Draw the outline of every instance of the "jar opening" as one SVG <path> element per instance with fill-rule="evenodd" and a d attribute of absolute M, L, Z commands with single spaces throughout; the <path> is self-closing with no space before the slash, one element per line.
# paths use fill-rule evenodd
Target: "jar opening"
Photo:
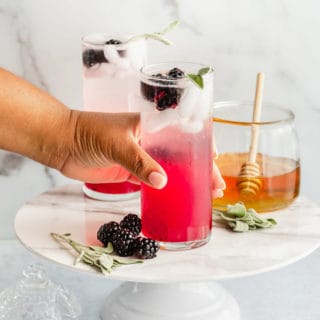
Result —
<path fill-rule="evenodd" d="M 261 120 L 258 122 L 252 122 L 253 106 L 253 102 L 237 101 L 223 101 L 221 102 L 214 103 L 212 110 L 213 117 L 213 121 L 233 125 L 250 126 L 254 124 L 257 125 L 267 125 L 294 121 L 294 114 L 291 110 L 277 105 L 265 103 L 262 104 L 261 116 Z"/>

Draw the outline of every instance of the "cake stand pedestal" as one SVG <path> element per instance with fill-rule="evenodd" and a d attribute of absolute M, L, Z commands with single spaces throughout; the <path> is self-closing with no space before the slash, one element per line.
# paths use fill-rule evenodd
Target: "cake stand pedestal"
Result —
<path fill-rule="evenodd" d="M 301 196 L 289 208 L 264 215 L 264 217 L 273 216 L 279 224 L 274 228 L 244 233 L 235 233 L 214 225 L 211 241 L 206 245 L 189 251 L 172 252 L 160 250 L 156 259 L 146 260 L 143 264 L 123 266 L 115 270 L 108 276 L 104 276 L 88 266 L 83 264 L 74 265 L 74 251 L 62 247 L 49 236 L 51 232 L 72 234 L 72 238 L 82 243 L 97 244 L 96 232 L 100 225 L 112 220 L 119 221 L 128 213 L 140 213 L 139 200 L 131 200 L 119 202 L 105 202 L 89 199 L 84 196 L 80 184 L 63 186 L 45 193 L 31 200 L 18 210 L 15 221 L 16 234 L 25 247 L 34 253 L 79 272 L 84 272 L 99 277 L 103 280 L 111 279 L 127 281 L 109 295 L 100 315 L 103 320 L 143 320 L 147 319 L 164 320 L 196 319 L 201 320 L 240 320 L 240 311 L 236 301 L 228 292 L 215 281 L 224 279 L 237 278 L 274 270 L 299 260 L 311 253 L 320 246 L 320 206 Z"/>

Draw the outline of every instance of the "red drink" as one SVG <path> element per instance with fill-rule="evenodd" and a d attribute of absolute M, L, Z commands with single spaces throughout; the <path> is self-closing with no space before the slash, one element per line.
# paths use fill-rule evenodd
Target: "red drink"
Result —
<path fill-rule="evenodd" d="M 210 138 L 204 139 L 206 135 L 211 137 L 211 129 L 206 127 L 196 139 L 190 134 L 185 136 L 185 141 L 184 145 L 179 145 L 180 153 L 163 154 L 155 147 L 151 150 L 146 150 L 155 160 L 159 162 L 166 172 L 168 177 L 168 182 L 165 188 L 161 190 L 154 189 L 142 184 L 142 214 L 143 226 L 142 231 L 145 236 L 164 242 L 187 242 L 202 239 L 206 239 L 210 233 L 212 220 L 211 193 L 211 183 L 212 179 L 211 142 Z"/>
<path fill-rule="evenodd" d="M 133 184 L 129 182 L 123 182 L 121 183 L 100 183 L 96 184 L 90 183 L 85 183 L 86 187 L 94 191 L 103 193 L 114 194 L 133 192 L 139 191 L 140 189 L 140 185 Z"/>

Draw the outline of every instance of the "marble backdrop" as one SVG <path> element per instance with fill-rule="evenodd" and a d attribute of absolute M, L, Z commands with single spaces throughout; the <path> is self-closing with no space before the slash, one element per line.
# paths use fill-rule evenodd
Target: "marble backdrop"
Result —
<path fill-rule="evenodd" d="M 318 73 L 320 65 L 320 43 L 317 39 L 317 31 L 320 27 L 318 16 L 320 4 L 317 0 L 241 0 L 122 0 L 116 1 L 104 0 L 66 0 L 62 1 L 44 0 L 0 0 L 0 66 L 9 69 L 48 91 L 72 108 L 79 108 L 81 104 L 81 67 L 80 40 L 82 35 L 92 32 L 100 31 L 112 33 L 153 31 L 158 30 L 171 21 L 177 19 L 181 21 L 180 27 L 169 36 L 176 45 L 169 48 L 157 43 L 150 43 L 150 61 L 181 60 L 192 60 L 215 65 L 215 100 L 240 99 L 251 99 L 254 90 L 256 71 L 264 71 L 266 75 L 264 99 L 289 107 L 295 112 L 301 147 L 302 173 L 302 193 L 318 202 L 320 173 L 317 168 L 320 158 L 319 142 L 320 134 L 320 95 L 318 95 Z M 14 238 L 13 221 L 16 210 L 25 201 L 31 197 L 56 185 L 65 184 L 68 180 L 58 173 L 20 156 L 2 151 L 0 155 L 0 239 Z"/>

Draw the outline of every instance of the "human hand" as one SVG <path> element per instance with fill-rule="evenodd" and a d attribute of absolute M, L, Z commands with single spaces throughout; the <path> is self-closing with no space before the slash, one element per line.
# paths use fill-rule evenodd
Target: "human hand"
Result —
<path fill-rule="evenodd" d="M 139 184 L 139 180 L 155 188 L 160 189 L 166 185 L 167 177 L 162 167 L 147 154 L 138 144 L 139 134 L 139 125 L 140 119 L 139 114 L 129 113 L 120 113 L 122 114 L 111 113 L 107 114 L 94 112 L 83 112 L 71 110 L 69 125 L 74 129 L 71 135 L 71 139 L 69 155 L 59 169 L 67 177 L 92 183 L 100 183 L 128 181 Z"/>
<path fill-rule="evenodd" d="M 214 142 L 213 153 L 213 159 L 212 175 L 213 179 L 212 184 L 212 195 L 213 199 L 223 197 L 224 192 L 223 191 L 226 187 L 226 185 L 224 179 L 223 179 L 220 171 L 216 164 L 215 159 L 217 159 L 218 155 L 216 144 Z"/>

